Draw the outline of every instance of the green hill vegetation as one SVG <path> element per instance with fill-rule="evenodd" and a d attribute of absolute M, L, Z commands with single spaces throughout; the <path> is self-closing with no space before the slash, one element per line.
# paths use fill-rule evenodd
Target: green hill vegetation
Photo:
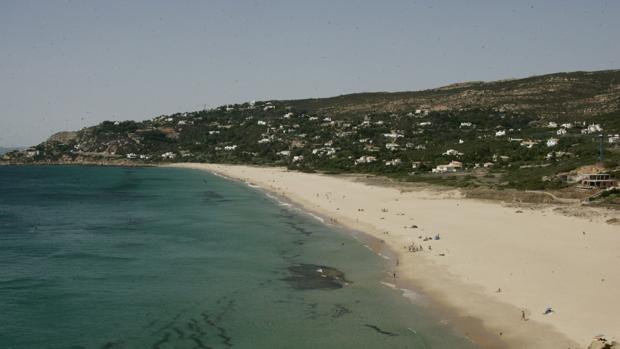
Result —
<path fill-rule="evenodd" d="M 282 101 L 265 101 L 222 106 L 214 109 L 160 116 L 144 121 L 106 122 L 74 132 L 63 132 L 52 136 L 45 142 L 26 150 L 10 152 L 3 157 L 4 163 L 84 163 L 155 164 L 165 162 L 209 162 L 282 166 L 303 171 L 380 174 L 406 181 L 418 181 L 460 186 L 483 186 L 497 188 L 538 189 L 559 188 L 568 185 L 555 175 L 598 162 L 601 140 L 605 150 L 605 164 L 613 171 L 620 162 L 620 70 L 610 71 L 561 73 L 504 81 L 463 83 L 425 91 L 388 93 L 361 93 L 328 98 Z"/>

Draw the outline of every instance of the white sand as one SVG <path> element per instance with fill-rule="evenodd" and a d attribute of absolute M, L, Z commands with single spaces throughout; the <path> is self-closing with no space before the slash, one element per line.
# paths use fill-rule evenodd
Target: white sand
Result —
<path fill-rule="evenodd" d="M 610 338 L 620 339 L 620 227 L 605 223 L 603 217 L 583 218 L 565 216 L 548 207 L 543 209 L 519 209 L 483 201 L 460 198 L 457 191 L 444 192 L 426 191 L 402 192 L 395 188 L 371 186 L 347 177 L 291 172 L 284 169 L 205 164 L 180 164 L 175 166 L 207 170 L 252 183 L 286 197 L 308 209 L 337 220 L 341 224 L 367 233 L 383 240 L 398 254 L 397 282 L 400 286 L 412 284 L 440 304 L 452 308 L 457 315 L 449 318 L 467 331 L 477 322 L 489 333 L 501 335 L 502 344 L 514 348 L 585 348 L 596 335 L 603 334 Z M 424 252 L 410 253 L 403 247 L 415 243 L 424 245 Z M 418 236 L 433 236 L 440 233 L 440 240 L 423 242 Z M 554 308 L 554 313 L 547 315 L 542 314 L 547 306 Z M 521 310 L 525 311 L 530 321 L 521 321 Z M 484 340 L 468 333 L 484 346 Z M 410 228 L 414 223 L 418 229 Z"/>

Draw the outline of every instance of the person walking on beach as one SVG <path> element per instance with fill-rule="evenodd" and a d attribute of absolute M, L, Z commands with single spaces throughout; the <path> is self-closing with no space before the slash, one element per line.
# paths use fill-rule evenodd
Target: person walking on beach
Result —
<path fill-rule="evenodd" d="M 526 314 L 525 316 L 525 312 L 523 309 L 521 312 L 521 320 L 523 321 L 527 321 Z"/>

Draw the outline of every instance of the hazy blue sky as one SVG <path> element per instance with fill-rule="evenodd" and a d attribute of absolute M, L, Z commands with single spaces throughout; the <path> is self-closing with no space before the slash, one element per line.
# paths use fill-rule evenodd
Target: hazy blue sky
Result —
<path fill-rule="evenodd" d="M 51 1 L 0 0 L 0 145 L 26 145 L 40 142 L 54 131 L 79 128 L 106 120 L 144 119 L 163 114 L 200 109 L 203 104 L 210 106 L 253 100 L 316 97 L 363 91 L 418 90 L 466 80 L 491 80 L 564 71 L 612 69 L 620 68 L 620 1 L 561 1 L 478 1 L 291 1 Z"/>

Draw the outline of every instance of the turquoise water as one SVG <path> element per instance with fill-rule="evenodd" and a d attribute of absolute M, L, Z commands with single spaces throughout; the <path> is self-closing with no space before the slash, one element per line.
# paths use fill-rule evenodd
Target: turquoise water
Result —
<path fill-rule="evenodd" d="M 0 348 L 30 349 L 45 348 L 151 348 L 155 349 L 182 348 L 474 348 L 466 340 L 454 335 L 421 308 L 380 283 L 385 271 L 383 261 L 346 233 L 331 229 L 310 216 L 291 209 L 247 186 L 194 170 L 151 168 L 139 169 L 87 167 L 0 167 Z M 331 267 L 343 272 L 348 283 L 343 287 L 302 287 L 290 281 L 294 268 L 308 264 Z"/>

